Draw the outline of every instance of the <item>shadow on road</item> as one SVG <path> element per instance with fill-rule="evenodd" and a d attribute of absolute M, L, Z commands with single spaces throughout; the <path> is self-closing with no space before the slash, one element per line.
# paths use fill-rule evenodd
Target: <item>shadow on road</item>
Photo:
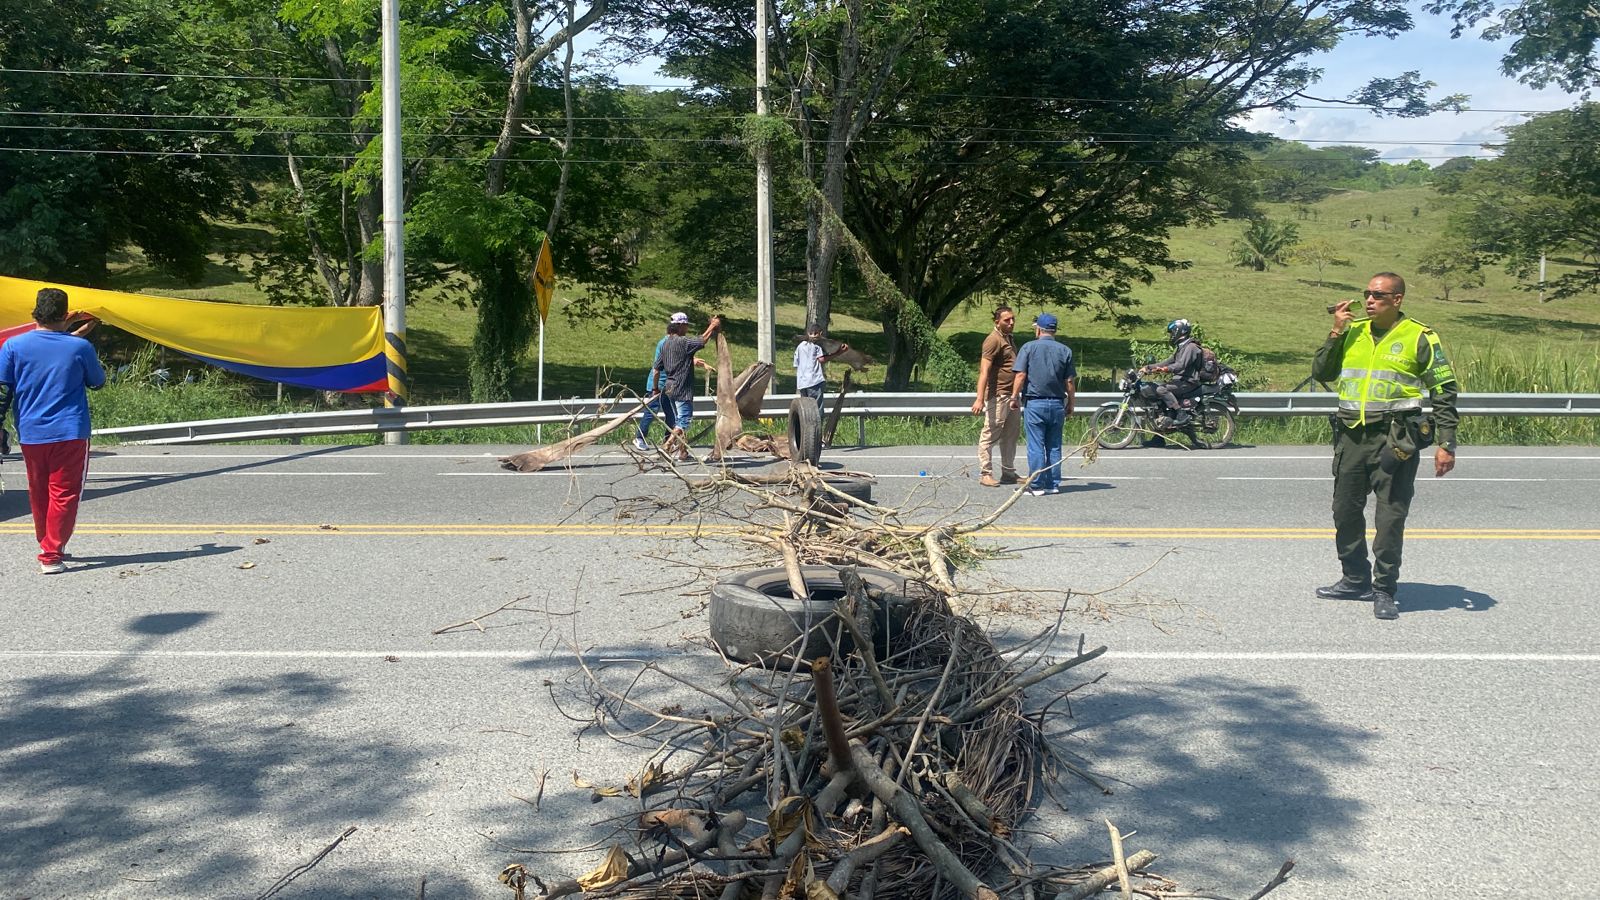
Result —
<path fill-rule="evenodd" d="M 1154 849 L 1196 883 L 1226 883 L 1270 875 L 1283 860 L 1303 854 L 1312 846 L 1337 846 L 1357 825 L 1365 804 L 1335 787 L 1330 774 L 1362 765 L 1370 733 L 1325 719 L 1315 704 L 1296 688 L 1211 674 L 1157 683 L 1123 682 L 1087 690 L 1074 705 L 1076 726 L 1064 745 L 1088 758 L 1093 771 L 1116 791 L 1106 797 L 1086 787 L 1069 785 L 1073 802 L 1068 815 L 1085 826 L 1078 835 L 1065 836 L 1061 846 L 1069 859 L 1101 859 L 1108 854 L 1103 818 L 1141 834 L 1140 845 Z M 1335 863 L 1323 858 L 1317 865 L 1327 875 Z"/>
<path fill-rule="evenodd" d="M 258 459 L 196 471 L 166 474 L 135 474 L 117 477 L 115 486 L 107 486 L 104 480 L 98 478 L 94 465 L 90 465 L 83 495 L 84 508 L 91 508 L 96 499 L 118 495 L 153 487 L 161 487 L 212 476 L 268 467 L 366 448 L 353 445 L 331 445 L 271 459 Z M 25 490 L 0 492 L 0 522 L 32 515 Z M 15 471 L 16 481 L 26 487 L 24 468 L 19 465 Z M 107 457 L 114 459 L 116 454 L 92 452 L 91 458 Z M 10 469 L 1 474 L 12 474 Z"/>
<path fill-rule="evenodd" d="M 75 570 L 90 570 L 140 564 L 156 564 L 230 553 L 243 549 L 239 546 L 207 543 L 191 549 L 118 555 L 74 556 L 71 561 L 71 568 Z"/>
<path fill-rule="evenodd" d="M 0 700 L 0 895 L 19 896 L 108 891 L 121 879 L 146 888 L 139 896 L 218 896 L 228 892 L 252 895 L 281 875 L 279 857 L 264 861 L 273 843 L 324 843 L 344 828 L 382 814 L 393 816 L 407 801 L 407 780 L 423 761 L 419 751 L 358 734 L 331 738 L 303 725 L 320 710 L 346 697 L 339 680 L 309 671 L 222 679 L 196 687 L 174 687 L 176 680 L 154 677 L 129 653 L 84 674 L 48 674 L 6 682 Z M 216 614 L 199 611 L 142 616 L 128 621 L 132 652 L 149 651 L 169 636 L 203 625 Z M 255 842 L 226 839 L 247 819 L 294 822 L 294 835 L 261 834 Z M 66 871 L 75 872 L 83 883 L 57 883 Z"/>
<path fill-rule="evenodd" d="M 1486 594 L 1457 585 L 1438 585 L 1422 583 L 1401 583 L 1396 595 L 1402 613 L 1433 611 L 1448 611 L 1481 612 L 1497 605 L 1497 600 Z"/>

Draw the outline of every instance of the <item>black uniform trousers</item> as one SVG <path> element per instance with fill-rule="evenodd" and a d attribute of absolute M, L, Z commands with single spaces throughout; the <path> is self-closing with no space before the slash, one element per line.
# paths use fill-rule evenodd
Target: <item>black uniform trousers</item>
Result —
<path fill-rule="evenodd" d="M 1417 453 L 1387 474 L 1378 461 L 1388 445 L 1388 424 L 1381 420 L 1352 428 L 1342 423 L 1335 423 L 1333 473 L 1335 480 L 1332 509 L 1336 532 L 1336 545 L 1344 577 L 1360 582 L 1371 582 L 1375 589 L 1393 595 L 1397 587 L 1401 565 L 1405 523 L 1408 515 L 1421 453 Z M 1365 509 L 1369 495 L 1377 495 L 1372 561 L 1368 561 Z"/>

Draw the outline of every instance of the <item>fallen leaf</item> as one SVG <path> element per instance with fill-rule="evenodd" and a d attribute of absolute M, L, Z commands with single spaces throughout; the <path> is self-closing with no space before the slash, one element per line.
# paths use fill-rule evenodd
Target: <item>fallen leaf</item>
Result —
<path fill-rule="evenodd" d="M 649 763 L 638 777 L 628 779 L 626 788 L 629 795 L 642 798 L 661 778 L 664 773 L 664 767 L 658 763 Z"/>
<path fill-rule="evenodd" d="M 486 560 L 490 562 L 495 562 L 504 561 L 508 559 L 508 557 L 502 556 L 496 556 L 494 557 L 490 557 Z"/>
<path fill-rule="evenodd" d="M 579 788 L 592 791 L 590 799 L 591 803 L 596 803 L 605 798 L 622 797 L 623 789 L 613 786 L 597 786 L 578 777 L 576 770 L 574 770 L 572 778 L 574 785 Z"/>
<path fill-rule="evenodd" d="M 335 525 L 326 523 L 318 524 L 318 530 L 337 531 L 338 527 Z"/>
<path fill-rule="evenodd" d="M 240 564 L 237 568 L 242 569 L 251 569 L 256 567 L 256 563 L 252 562 L 245 562 Z"/>
<path fill-rule="evenodd" d="M 592 891 L 601 889 L 623 881 L 628 877 L 629 859 L 619 843 L 613 846 L 600 866 L 593 870 L 576 878 L 577 882 L 584 891 Z"/>
<path fill-rule="evenodd" d="M 811 801 L 804 796 L 792 795 L 782 799 L 768 815 L 769 830 L 776 844 L 781 844 L 797 827 L 804 830 L 804 842 L 808 845 L 816 845 L 816 828 Z"/>
<path fill-rule="evenodd" d="M 265 544 L 270 543 L 269 539 L 259 537 L 254 539 L 252 543 L 256 545 L 261 545 Z"/>

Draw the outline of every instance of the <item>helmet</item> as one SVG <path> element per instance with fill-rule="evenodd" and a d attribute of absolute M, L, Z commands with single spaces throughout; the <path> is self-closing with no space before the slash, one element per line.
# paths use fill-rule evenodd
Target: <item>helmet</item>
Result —
<path fill-rule="evenodd" d="M 1190 336 L 1192 331 L 1192 324 L 1186 319 L 1179 318 L 1174 320 L 1168 324 L 1167 329 L 1170 341 L 1174 344 L 1179 343 Z"/>

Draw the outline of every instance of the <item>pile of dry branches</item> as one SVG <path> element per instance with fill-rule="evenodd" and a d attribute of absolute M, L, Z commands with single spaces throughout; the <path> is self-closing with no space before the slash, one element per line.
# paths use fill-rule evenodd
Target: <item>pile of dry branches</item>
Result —
<path fill-rule="evenodd" d="M 925 526 L 904 522 L 896 510 L 862 501 L 839 490 L 815 470 L 798 468 L 776 476 L 750 477 L 723 471 L 709 479 L 685 480 L 691 493 L 743 491 L 768 517 L 741 515 L 750 525 L 740 537 L 781 556 L 796 600 L 809 596 L 803 562 L 838 566 L 840 598 L 819 622 L 804 622 L 788 652 L 758 668 L 723 659 L 726 677 L 713 687 L 650 662 L 631 667 L 621 687 L 614 672 L 596 671 L 579 653 L 581 690 L 594 705 L 594 722 L 617 740 L 649 740 L 657 749 L 625 785 L 599 787 L 578 782 L 599 797 L 632 797 L 639 806 L 615 822 L 614 844 L 602 865 L 574 880 L 548 884 L 517 863 L 500 876 L 521 897 L 530 884 L 546 897 L 717 898 L 721 900 L 995 898 L 1083 898 L 1115 884 L 1126 895 L 1169 896 L 1176 886 L 1143 870 L 1156 857 L 1147 851 L 1123 856 L 1120 834 L 1111 826 L 1112 862 L 1069 867 L 1035 861 L 1018 826 L 1064 771 L 1093 780 L 1052 747 L 1049 724 L 1069 711 L 1066 697 L 1098 677 L 1062 688 L 1050 680 L 1102 655 L 1104 647 L 1051 659 L 1063 619 L 1006 653 L 973 620 L 955 612 L 957 563 L 981 555 L 971 536 L 997 519 L 1021 492 L 993 513 L 968 523 Z M 705 701 L 703 712 L 654 706 L 638 699 L 661 687 L 692 692 Z M 855 567 L 885 568 L 907 578 L 903 592 L 866 586 Z M 796 655 L 813 627 L 821 630 L 830 652 L 806 660 Z"/>

